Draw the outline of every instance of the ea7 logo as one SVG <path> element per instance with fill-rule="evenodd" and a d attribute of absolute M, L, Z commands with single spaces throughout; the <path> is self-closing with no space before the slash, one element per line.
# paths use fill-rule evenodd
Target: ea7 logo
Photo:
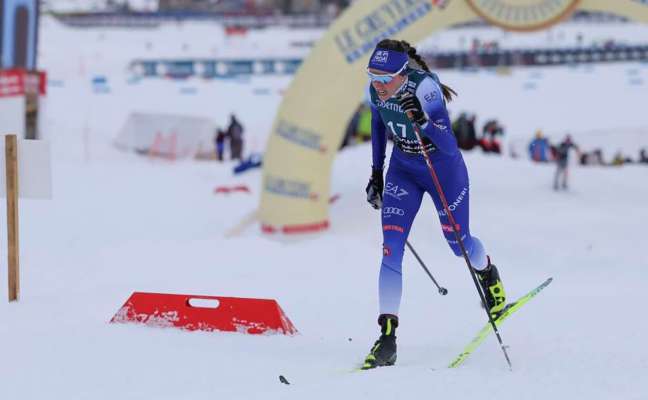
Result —
<path fill-rule="evenodd" d="M 388 182 L 385 187 L 384 193 L 387 195 L 397 199 L 397 200 L 401 200 L 401 199 L 409 194 L 406 190 L 401 188 L 397 185 L 392 184 L 394 183 Z"/>
<path fill-rule="evenodd" d="M 384 207 L 383 210 L 383 214 L 386 218 L 392 215 L 404 216 L 405 214 L 404 210 L 399 208 L 393 207 Z"/>

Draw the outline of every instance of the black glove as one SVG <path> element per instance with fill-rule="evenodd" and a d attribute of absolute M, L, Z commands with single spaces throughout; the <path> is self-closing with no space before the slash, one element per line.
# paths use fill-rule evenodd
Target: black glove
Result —
<path fill-rule="evenodd" d="M 410 92 L 405 91 L 404 93 L 399 96 L 398 101 L 401 108 L 411 122 L 419 125 L 423 125 L 427 122 L 427 118 L 423 112 L 421 104 L 416 95 Z"/>
<path fill-rule="evenodd" d="M 381 209 L 382 205 L 384 182 L 382 169 L 372 169 L 372 174 L 368 184 L 366 188 L 367 197 L 367 201 L 371 204 L 374 209 Z"/>

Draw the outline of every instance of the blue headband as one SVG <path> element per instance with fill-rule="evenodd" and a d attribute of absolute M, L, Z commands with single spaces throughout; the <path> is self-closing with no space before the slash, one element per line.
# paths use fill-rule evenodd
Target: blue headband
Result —
<path fill-rule="evenodd" d="M 389 73 L 395 73 L 401 70 L 408 61 L 409 59 L 408 54 L 398 51 L 381 49 L 377 48 L 374 52 L 371 57 L 367 68 L 375 69 Z"/>

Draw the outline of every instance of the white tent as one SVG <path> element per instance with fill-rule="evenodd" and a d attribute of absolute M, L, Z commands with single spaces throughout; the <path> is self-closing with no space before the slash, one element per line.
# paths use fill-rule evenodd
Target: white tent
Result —
<path fill-rule="evenodd" d="M 214 123 L 210 119 L 197 117 L 179 115 L 146 113 L 131 113 L 115 140 L 115 144 L 118 148 L 153 155 L 175 158 L 191 157 L 202 151 L 210 149 L 215 129 Z"/>

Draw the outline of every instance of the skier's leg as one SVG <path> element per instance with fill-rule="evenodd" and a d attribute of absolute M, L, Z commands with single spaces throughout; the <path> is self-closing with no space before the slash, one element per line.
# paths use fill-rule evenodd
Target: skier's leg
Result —
<path fill-rule="evenodd" d="M 467 170 L 462 158 L 460 154 L 453 160 L 443 161 L 435 170 L 439 179 L 440 184 L 448 203 L 448 207 L 455 221 L 455 228 L 463 244 L 472 267 L 476 271 L 486 298 L 490 312 L 495 313 L 501 310 L 505 305 L 505 293 L 497 269 L 491 262 L 481 241 L 470 233 L 469 220 L 469 182 Z M 456 256 L 463 257 L 461 248 L 443 204 L 430 176 L 429 180 L 432 186 L 426 185 L 427 189 L 434 201 L 441 224 L 442 230 L 446 240 Z"/>
<path fill-rule="evenodd" d="M 398 315 L 402 290 L 402 264 L 404 248 L 412 223 L 421 203 L 423 191 L 411 177 L 409 173 L 398 168 L 390 167 L 387 173 L 383 198 L 382 217 L 383 241 L 383 255 L 379 277 L 379 292 L 380 314 Z"/>
<path fill-rule="evenodd" d="M 568 171 L 568 167 L 564 165 L 563 170 L 562 189 L 564 189 L 566 190 L 568 186 L 567 187 Z"/>
<path fill-rule="evenodd" d="M 440 162 L 435 169 L 448 204 L 449 209 L 455 221 L 457 229 L 473 266 L 476 270 L 482 270 L 487 267 L 488 262 L 483 244 L 474 236 L 470 235 L 469 220 L 469 182 L 467 170 L 460 155 L 454 159 Z M 421 178 L 425 188 L 433 199 L 445 238 L 455 255 L 461 257 L 462 252 L 442 202 L 431 177 Z"/>
<path fill-rule="evenodd" d="M 409 173 L 391 165 L 387 173 L 383 199 L 382 215 L 383 243 L 383 255 L 379 277 L 379 292 L 380 314 L 378 320 L 381 330 L 381 334 L 365 359 L 362 369 L 370 369 L 379 366 L 393 365 L 396 361 L 396 329 L 398 325 L 398 315 L 402 291 L 402 262 L 405 242 L 409 233 L 414 218 L 420 206 L 423 190 L 414 181 Z"/>

